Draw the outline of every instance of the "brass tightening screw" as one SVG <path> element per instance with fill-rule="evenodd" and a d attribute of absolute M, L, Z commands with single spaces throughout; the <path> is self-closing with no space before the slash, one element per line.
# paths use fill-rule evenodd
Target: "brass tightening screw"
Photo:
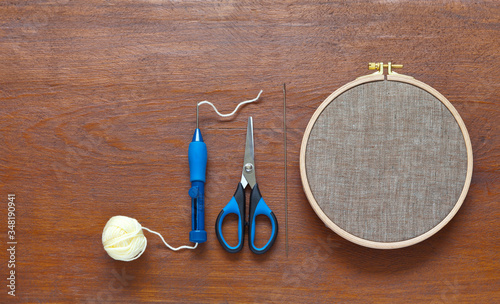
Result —
<path fill-rule="evenodd" d="M 368 66 L 369 70 L 380 70 L 382 65 L 383 68 L 388 68 L 390 64 L 392 68 L 403 68 L 403 65 L 401 64 L 393 64 L 389 63 L 389 64 L 378 63 L 372 62 L 371 64 L 370 62 Z"/>

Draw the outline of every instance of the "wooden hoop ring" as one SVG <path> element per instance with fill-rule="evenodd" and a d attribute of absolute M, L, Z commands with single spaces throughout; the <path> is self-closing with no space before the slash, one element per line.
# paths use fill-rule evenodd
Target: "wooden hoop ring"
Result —
<path fill-rule="evenodd" d="M 441 94 L 436 90 L 423 82 L 401 75 L 372 75 L 359 78 L 346 84 L 335 91 L 331 95 L 327 97 L 314 113 L 307 126 L 302 141 L 300 153 L 300 171 L 303 188 L 307 198 L 313 209 L 318 216 L 325 224 L 328 227 L 345 239 L 362 246 L 379 249 L 393 249 L 407 247 L 418 243 L 432 236 L 440 230 L 453 218 L 460 208 L 465 198 L 469 188 L 472 176 L 473 166 L 473 160 L 472 147 L 469 134 L 461 117 L 453 105 Z M 416 237 L 407 240 L 394 242 L 379 242 L 367 240 L 353 235 L 339 227 L 324 213 L 312 194 L 307 177 L 305 161 L 307 145 L 311 131 L 318 118 L 325 108 L 337 97 L 341 94 L 354 87 L 369 82 L 382 81 L 385 79 L 410 84 L 420 88 L 428 92 L 442 102 L 451 113 L 460 127 L 466 145 L 467 157 L 467 171 L 464 186 L 457 202 L 447 216 L 440 222 L 430 230 Z"/>

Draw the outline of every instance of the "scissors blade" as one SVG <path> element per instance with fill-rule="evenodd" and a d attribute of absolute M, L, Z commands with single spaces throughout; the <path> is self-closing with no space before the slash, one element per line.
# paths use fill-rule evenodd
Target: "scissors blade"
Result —
<path fill-rule="evenodd" d="M 248 185 L 253 189 L 256 183 L 255 173 L 254 156 L 254 148 L 253 125 L 253 121 L 252 117 L 249 117 L 247 128 L 247 132 L 245 150 L 244 162 L 242 172 L 242 176 L 241 183 L 244 189 Z"/>

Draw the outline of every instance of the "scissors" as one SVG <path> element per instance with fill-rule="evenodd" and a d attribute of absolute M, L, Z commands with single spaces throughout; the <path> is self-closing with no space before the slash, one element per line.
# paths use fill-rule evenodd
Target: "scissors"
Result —
<path fill-rule="evenodd" d="M 261 195 L 255 176 L 254 151 L 253 126 L 253 119 L 249 116 L 247 130 L 244 161 L 241 180 L 232 198 L 219 214 L 217 218 L 215 227 L 217 237 L 220 243 L 225 250 L 231 253 L 239 252 L 243 247 L 245 226 L 248 225 L 249 237 L 249 246 L 252 252 L 258 254 L 262 254 L 268 251 L 274 243 L 278 232 L 278 223 L 275 215 L 267 205 Z M 272 226 L 272 230 L 270 238 L 263 247 L 256 247 L 254 243 L 256 234 L 255 227 L 256 217 L 259 215 L 265 215 L 270 219 Z M 236 214 L 238 217 L 238 244 L 235 246 L 230 246 L 226 241 L 222 232 L 222 225 L 224 218 L 229 214 Z M 245 187 L 249 185 L 251 189 L 249 209 L 249 221 L 245 222 L 246 201 L 245 194 Z"/>

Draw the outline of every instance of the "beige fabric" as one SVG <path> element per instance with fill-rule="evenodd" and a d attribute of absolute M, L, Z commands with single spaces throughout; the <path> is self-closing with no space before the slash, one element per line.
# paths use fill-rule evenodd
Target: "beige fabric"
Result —
<path fill-rule="evenodd" d="M 412 85 L 393 81 L 380 81 L 360 85 L 345 92 L 332 101 L 318 118 L 311 132 L 306 149 L 306 166 L 307 178 L 313 195 L 322 210 L 336 225 L 348 232 L 363 239 L 380 242 L 392 242 L 410 239 L 426 232 L 442 221 L 456 203 L 464 186 L 467 169 L 466 145 L 458 124 L 448 109 L 436 98 L 427 92 Z"/>

